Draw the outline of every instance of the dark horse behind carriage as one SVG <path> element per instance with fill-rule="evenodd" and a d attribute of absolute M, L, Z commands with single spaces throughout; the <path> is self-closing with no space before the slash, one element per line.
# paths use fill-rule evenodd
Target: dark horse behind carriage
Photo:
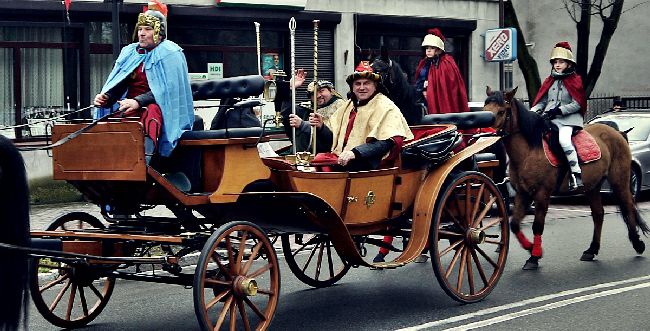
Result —
<path fill-rule="evenodd" d="M 0 135 L 0 228 L 0 245 L 7 244 L 23 247 L 29 247 L 29 200 L 26 175 L 23 159 L 20 153 L 10 140 Z M 3 266 L 0 272 L 0 291 L 2 298 L 0 302 L 0 330 L 16 330 L 21 320 L 26 321 L 26 316 L 28 293 L 28 261 L 24 252 L 15 250 L 0 250 L 3 261 Z"/>
<path fill-rule="evenodd" d="M 381 76 L 382 83 L 386 88 L 389 94 L 388 96 L 398 107 L 402 112 L 409 125 L 415 125 L 420 124 L 423 117 L 427 112 L 425 104 L 421 102 L 421 96 L 418 96 L 413 86 L 409 83 L 407 74 L 403 70 L 399 64 L 388 57 L 386 48 L 382 47 L 380 56 L 373 59 L 370 64 L 372 69 Z"/>
<path fill-rule="evenodd" d="M 531 111 L 519 100 L 514 98 L 517 88 L 507 92 L 493 91 L 488 87 L 484 110 L 492 112 L 496 118 L 494 126 L 502 136 L 510 159 L 509 169 L 511 181 L 517 192 L 512 218 L 510 226 L 523 248 L 531 252 L 531 256 L 525 264 L 523 269 L 536 269 L 542 254 L 541 238 L 551 195 L 557 193 L 567 192 L 567 168 L 561 166 L 557 168 L 550 163 L 542 147 L 542 135 L 545 126 L 541 117 L 536 113 Z M 585 194 L 591 207 L 594 229 L 591 243 L 581 256 L 582 261 L 592 261 L 599 252 L 602 227 L 604 219 L 604 211 L 600 190 L 604 177 L 608 180 L 616 198 L 628 231 L 628 237 L 636 253 L 641 254 L 645 251 L 645 243 L 640 239 L 639 230 L 645 235 L 650 234 L 650 229 L 641 216 L 632 196 L 630 188 L 631 154 L 629 146 L 624 135 L 611 127 L 603 124 L 589 124 L 583 130 L 592 136 L 601 152 L 601 158 L 582 164 L 584 187 L 580 192 Z M 534 239 L 532 244 L 521 231 L 520 224 L 525 215 L 526 206 L 530 205 L 531 199 L 535 205 L 535 215 L 532 227 Z"/>

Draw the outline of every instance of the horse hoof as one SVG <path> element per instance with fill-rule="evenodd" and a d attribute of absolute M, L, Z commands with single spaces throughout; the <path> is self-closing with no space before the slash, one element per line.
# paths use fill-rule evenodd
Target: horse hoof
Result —
<path fill-rule="evenodd" d="M 596 255 L 591 253 L 585 252 L 584 251 L 580 259 L 582 261 L 593 261 Z"/>
<path fill-rule="evenodd" d="M 633 243 L 633 247 L 638 254 L 642 254 L 643 253 L 645 249 L 645 245 L 643 241 L 639 240 Z"/>
<path fill-rule="evenodd" d="M 532 257 L 528 259 L 522 269 L 525 270 L 537 270 L 539 266 L 538 259 L 539 258 Z"/>

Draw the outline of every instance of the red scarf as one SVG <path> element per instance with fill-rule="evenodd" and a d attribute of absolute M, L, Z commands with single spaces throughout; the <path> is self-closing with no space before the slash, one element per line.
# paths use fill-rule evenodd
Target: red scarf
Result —
<path fill-rule="evenodd" d="M 563 83 L 570 95 L 574 99 L 579 103 L 580 107 L 580 112 L 582 116 L 586 112 L 587 106 L 586 95 L 582 83 L 581 77 L 574 72 L 574 73 L 570 75 L 563 78 Z M 537 104 L 541 99 L 548 91 L 554 82 L 555 80 L 551 75 L 546 78 L 539 90 L 534 101 L 533 106 Z"/>
<path fill-rule="evenodd" d="M 469 111 L 467 94 L 464 81 L 456 64 L 451 55 L 444 53 L 440 55 L 439 62 L 437 68 L 432 62 L 427 76 L 428 86 L 426 90 L 428 113 L 431 114 L 450 113 L 467 112 Z M 426 59 L 422 59 L 419 63 L 416 72 L 416 79 L 425 64 Z"/>

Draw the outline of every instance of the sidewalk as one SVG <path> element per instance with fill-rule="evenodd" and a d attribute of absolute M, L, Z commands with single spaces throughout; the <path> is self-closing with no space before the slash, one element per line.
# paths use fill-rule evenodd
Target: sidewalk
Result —
<path fill-rule="evenodd" d="M 72 212 L 86 212 L 96 217 L 103 222 L 104 220 L 100 212 L 100 208 L 93 204 L 85 202 L 80 202 L 76 203 L 57 204 L 37 205 L 30 205 L 30 224 L 31 230 L 43 230 L 57 218 L 65 214 Z M 142 215 L 153 215 L 158 216 L 173 217 L 173 214 L 163 206 L 158 206 L 158 207 L 142 212 Z"/>
<path fill-rule="evenodd" d="M 96 217 L 101 220 L 103 219 L 100 213 L 99 207 L 89 203 L 80 202 L 78 203 L 54 204 L 38 205 L 30 205 L 30 226 L 31 230 L 43 230 L 57 218 L 67 213 L 78 211 L 86 212 Z"/>

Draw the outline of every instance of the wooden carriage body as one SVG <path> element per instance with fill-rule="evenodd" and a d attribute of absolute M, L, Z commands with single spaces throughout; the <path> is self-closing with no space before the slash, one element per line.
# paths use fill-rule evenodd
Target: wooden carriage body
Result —
<path fill-rule="evenodd" d="M 452 152 L 453 145 L 445 143 L 438 160 L 424 159 L 410 164 L 399 158 L 386 168 L 357 172 L 323 172 L 309 166 L 298 166 L 285 157 L 260 158 L 256 144 L 268 140 L 259 128 L 194 131 L 185 132 L 169 159 L 146 156 L 142 125 L 136 121 L 117 119 L 96 126 L 53 150 L 54 178 L 67 181 L 77 187 L 87 199 L 101 207 L 105 223 L 86 213 L 70 213 L 56 220 L 44 231 L 32 231 L 33 240 L 51 240 L 61 253 L 52 255 L 62 265 L 56 268 L 103 283 L 103 288 L 93 289 L 99 299 L 89 305 L 83 297 L 80 317 L 71 317 L 71 308 L 59 314 L 54 309 L 59 299 L 46 305 L 44 292 L 56 284 L 34 285 L 32 292 L 37 309 L 51 322 L 59 327 L 77 327 L 89 323 L 105 306 L 117 278 L 184 285 L 193 288 L 195 307 L 202 329 L 219 329 L 226 319 L 242 321 L 244 325 L 255 324 L 257 329 L 267 329 L 275 312 L 279 293 L 279 270 L 275 248 L 269 236 L 279 236 L 287 264 L 296 277 L 310 286 L 321 287 L 333 285 L 354 266 L 393 268 L 413 262 L 425 249 L 430 250 L 436 278 L 451 297 L 462 302 L 473 302 L 483 299 L 495 286 L 503 270 L 508 248 L 507 212 L 497 187 L 487 176 L 476 171 L 475 155 L 494 144 L 499 137 L 483 137 L 461 151 Z M 372 262 L 365 258 L 363 243 L 382 243 L 376 236 L 399 235 L 409 240 L 400 251 L 390 262 Z M 129 266 L 158 263 L 170 275 L 151 277 L 125 271 Z M 58 141 L 88 124 L 60 124 L 53 128 L 53 142 Z M 179 262 L 186 254 L 201 251 L 196 269 L 188 274 Z M 165 205 L 176 217 L 143 216 L 140 212 L 156 205 Z M 429 127 L 437 128 L 434 137 L 457 131 L 455 125 L 430 123 Z M 420 144 L 434 147 L 444 141 L 424 141 L 430 137 L 407 144 L 405 150 Z M 486 174 L 495 165 L 494 161 L 478 162 L 478 170 Z M 233 304 L 241 311 L 252 304 L 255 311 L 237 317 Z M 154 245 L 166 254 L 151 257 L 146 255 Z M 310 250 L 306 265 L 301 265 L 299 251 Z M 69 224 L 87 224 L 90 228 L 71 230 Z M 497 246 L 496 253 L 479 248 L 486 244 Z M 216 320 L 210 310 L 216 306 L 223 307 Z M 437 150 L 422 150 L 427 156 L 435 155 Z M 309 237 L 299 244 L 298 235 Z M 89 285 L 75 282 L 80 289 Z M 66 272 L 58 272 L 64 282 Z M 67 287 L 55 296 L 61 298 Z M 478 263 L 482 255 L 486 262 Z"/>

